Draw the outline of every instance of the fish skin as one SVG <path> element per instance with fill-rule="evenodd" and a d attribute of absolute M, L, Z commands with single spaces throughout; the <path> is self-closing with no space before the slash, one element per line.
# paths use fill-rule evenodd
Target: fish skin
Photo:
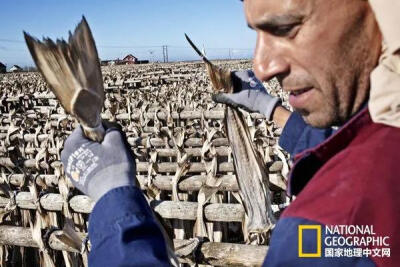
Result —
<path fill-rule="evenodd" d="M 91 31 L 84 16 L 81 21 L 77 26 L 73 34 L 70 31 L 68 42 L 59 39 L 55 42 L 48 38 L 44 38 L 41 42 L 24 31 L 24 37 L 35 64 L 54 93 L 66 112 L 76 117 L 82 126 L 87 137 L 95 141 L 102 141 L 105 132 L 101 122 L 100 114 L 104 103 L 105 96 L 103 82 L 97 50 Z"/>
<path fill-rule="evenodd" d="M 245 234 L 246 242 L 254 244 L 267 244 L 271 230 L 276 222 L 271 206 L 271 193 L 269 189 L 268 171 L 259 153 L 255 148 L 250 136 L 249 130 L 242 116 L 238 110 L 230 106 L 226 106 L 225 125 L 227 136 L 231 146 L 238 185 L 240 190 L 240 196 L 246 212 L 246 232 Z M 206 66 L 214 90 L 218 92 L 229 93 L 234 93 L 234 84 L 231 71 L 214 65 L 203 55 L 186 34 L 184 35 L 195 51 L 201 56 Z"/>
<path fill-rule="evenodd" d="M 72 35 L 70 31 L 68 43 L 64 40 L 57 40 L 56 43 L 48 38 L 44 38 L 42 42 L 24 32 L 24 36 L 30 52 L 36 65 L 46 81 L 67 113 L 75 116 L 79 121 L 83 129 L 86 136 L 90 139 L 97 142 L 101 142 L 104 138 L 105 132 L 100 115 L 105 99 L 105 95 L 102 76 L 98 54 L 93 37 L 85 17 L 84 16 Z M 164 236 L 168 256 L 171 266 L 180 266 L 174 251 L 172 239 L 168 234 L 162 218 L 153 213 L 155 217 L 154 218 Z M 103 123 L 107 126 L 116 126 L 109 122 Z M 67 236 L 63 236 L 65 241 Z"/>

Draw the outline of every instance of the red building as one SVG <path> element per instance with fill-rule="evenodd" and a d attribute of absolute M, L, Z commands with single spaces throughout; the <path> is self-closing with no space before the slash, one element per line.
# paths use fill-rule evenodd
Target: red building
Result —
<path fill-rule="evenodd" d="M 102 60 L 101 63 L 102 66 L 111 65 L 121 65 L 140 64 L 144 64 L 149 63 L 149 60 L 137 60 L 139 59 L 131 54 L 129 54 L 122 59 L 122 60 L 118 58 L 119 59 L 111 60 Z"/>
<path fill-rule="evenodd" d="M 138 60 L 136 57 L 131 54 L 129 54 L 123 58 L 121 63 L 124 64 L 136 64 Z"/>

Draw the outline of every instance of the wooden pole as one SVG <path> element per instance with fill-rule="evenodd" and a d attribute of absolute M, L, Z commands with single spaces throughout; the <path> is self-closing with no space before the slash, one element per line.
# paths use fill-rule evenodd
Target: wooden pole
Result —
<path fill-rule="evenodd" d="M 162 162 L 154 164 L 154 169 L 159 173 L 175 173 L 177 166 L 177 162 Z M 39 162 L 35 159 L 27 159 L 20 162 L 21 166 L 28 168 L 35 168 L 38 166 L 43 169 L 49 168 L 49 164 L 45 162 Z M 205 172 L 206 170 L 204 163 L 194 162 L 189 165 L 188 173 L 196 173 Z M 225 162 L 218 164 L 218 172 L 233 172 L 234 168 L 232 163 Z M 0 166 L 9 167 L 13 168 L 17 167 L 10 158 L 0 157 Z M 139 162 L 136 164 L 137 172 L 141 173 L 148 172 L 149 163 L 145 162 Z M 50 164 L 55 165 L 59 165 L 62 163 L 59 161 L 54 161 Z"/>
<path fill-rule="evenodd" d="M 201 119 L 203 115 L 205 119 L 219 120 L 223 119 L 225 115 L 225 111 L 222 109 L 215 109 L 213 110 L 186 110 L 179 112 L 173 111 L 169 114 L 174 120 L 181 119 L 191 120 L 196 119 Z M 24 116 L 31 119 L 41 119 L 43 115 L 47 115 L 51 111 L 56 112 L 55 106 L 46 106 L 41 109 L 28 111 Z M 130 120 L 128 119 L 137 120 L 140 118 L 142 112 L 138 109 L 133 109 L 130 116 L 129 113 L 122 113 L 116 114 L 116 119 L 119 120 Z M 70 115 L 64 114 L 50 114 L 50 120 L 57 120 L 66 118 L 72 121 L 74 120 Z M 157 118 L 160 120 L 166 120 L 168 116 L 167 112 L 165 110 L 157 111 Z M 254 119 L 265 119 L 264 115 L 257 113 L 251 113 L 250 116 Z M 153 119 L 156 115 L 155 112 L 145 112 L 144 115 L 145 118 Z M 6 114 L 1 114 L 4 118 L 3 122 L 10 123 L 10 121 L 7 117 L 11 114 L 4 113 Z M 102 119 L 110 119 L 106 114 L 102 114 Z"/>
<path fill-rule="evenodd" d="M 240 244 L 224 243 L 207 242 L 202 244 L 197 248 L 199 264 L 208 264 L 216 266 L 261 266 L 263 262 L 268 249 L 268 246 L 257 246 Z M 38 248 L 38 246 L 32 237 L 32 232 L 29 228 L 2 225 L 0 228 L 0 244 L 4 245 L 26 247 L 31 247 Z M 48 240 L 48 244 L 51 249 L 72 252 L 76 252 L 76 249 L 58 239 L 57 236 L 62 235 L 62 230 L 57 230 L 52 232 Z M 176 240 L 175 238 L 174 243 L 175 248 L 180 248 L 191 242 L 191 240 Z M 182 262 L 187 262 L 193 256 L 191 254 L 187 259 L 183 258 L 179 260 Z M 77 233 L 79 237 L 83 240 L 87 234 L 84 233 Z"/>
<path fill-rule="evenodd" d="M 162 217 L 168 219 L 196 220 L 197 210 L 198 206 L 197 202 L 160 201 L 154 200 L 150 202 L 150 206 Z M 241 204 L 216 203 L 218 204 L 210 204 L 206 206 L 204 214 L 205 214 L 205 219 L 209 221 L 232 222 L 242 222 L 244 215 L 244 210 Z M 16 196 L 16 203 L 19 208 L 24 209 L 36 210 L 39 203 L 43 209 L 49 211 L 61 211 L 64 203 L 62 196 L 60 194 L 50 193 L 41 196 L 37 204 L 35 203 L 30 192 L 19 192 Z M 74 212 L 81 213 L 91 213 L 95 203 L 88 197 L 84 195 L 78 195 L 71 198 L 69 202 L 69 205 Z M 4 207 L 9 203 L 9 199 L 4 197 L 0 197 L 0 207 Z"/>

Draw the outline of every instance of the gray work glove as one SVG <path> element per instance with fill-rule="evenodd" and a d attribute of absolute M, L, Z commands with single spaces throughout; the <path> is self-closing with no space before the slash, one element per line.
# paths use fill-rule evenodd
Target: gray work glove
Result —
<path fill-rule="evenodd" d="M 232 72 L 231 76 L 233 81 L 234 89 L 234 93 L 230 94 L 226 93 L 221 93 L 213 95 L 212 98 L 215 102 L 222 103 L 230 105 L 234 107 L 240 107 L 251 112 L 256 112 L 266 115 L 264 116 L 270 121 L 273 112 L 277 104 L 281 102 L 279 98 L 269 95 L 263 85 L 255 76 L 252 70 L 247 70 L 243 71 L 236 71 Z"/>
<path fill-rule="evenodd" d="M 70 179 L 74 186 L 95 201 L 101 198 L 104 194 L 113 189 L 122 186 L 135 185 L 136 166 L 132 152 L 126 140 L 126 137 L 115 127 L 107 129 L 104 139 L 101 143 L 94 142 L 86 138 L 80 126 L 67 138 L 64 145 L 64 149 L 61 154 L 61 160 L 64 166 L 66 176 Z"/>

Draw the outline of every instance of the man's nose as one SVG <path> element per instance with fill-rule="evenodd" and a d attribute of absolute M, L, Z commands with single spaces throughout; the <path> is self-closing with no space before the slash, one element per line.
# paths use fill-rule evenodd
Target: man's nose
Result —
<path fill-rule="evenodd" d="M 290 71 L 290 65 L 284 55 L 284 49 L 280 46 L 283 46 L 278 41 L 274 41 L 273 37 L 269 37 L 264 33 L 259 33 L 257 37 L 257 43 L 254 56 L 253 67 L 256 76 L 259 80 L 263 81 L 267 81 L 276 76 L 283 76 Z"/>

